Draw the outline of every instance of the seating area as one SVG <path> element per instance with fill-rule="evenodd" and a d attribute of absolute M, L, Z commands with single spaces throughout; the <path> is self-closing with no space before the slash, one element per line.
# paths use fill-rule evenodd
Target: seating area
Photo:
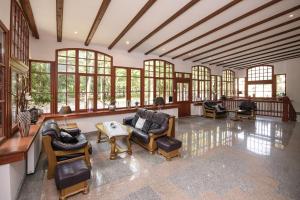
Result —
<path fill-rule="evenodd" d="M 141 200 L 192 200 L 197 199 L 212 200 L 293 200 L 300 199 L 300 122 L 300 90 L 299 86 L 300 68 L 300 2 L 296 0 L 85 0 L 0 0 L 0 178 L 0 200 L 64 200 L 68 199 Z"/>

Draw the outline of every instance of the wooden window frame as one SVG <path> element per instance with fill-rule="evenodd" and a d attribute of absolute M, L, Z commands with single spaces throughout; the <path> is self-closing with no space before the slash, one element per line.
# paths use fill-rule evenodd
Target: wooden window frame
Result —
<path fill-rule="evenodd" d="M 145 76 L 144 75 L 144 79 L 149 78 L 153 78 L 153 98 L 155 99 L 157 97 L 156 84 L 157 80 L 162 80 L 164 85 L 163 92 L 163 97 L 165 100 L 165 102 L 167 102 L 166 99 L 167 92 L 169 92 L 172 94 L 172 98 L 173 98 L 171 103 L 165 103 L 168 104 L 173 104 L 175 103 L 174 98 L 175 94 L 174 89 L 175 69 L 174 64 L 165 60 L 159 59 L 151 59 L 147 60 L 144 60 L 144 74 L 146 70 L 146 62 L 153 62 L 153 77 Z M 156 63 L 158 62 L 162 62 L 164 63 L 163 67 L 164 67 L 163 77 L 157 76 L 156 71 L 157 73 L 157 67 Z M 172 91 L 166 91 L 166 81 L 169 80 L 170 80 L 172 84 Z M 168 63 L 171 67 L 172 71 L 170 74 L 171 74 L 171 77 L 167 77 L 166 74 L 167 74 L 166 70 L 166 66 Z M 152 92 L 152 91 L 144 91 L 147 92 Z M 154 105 L 152 104 L 146 104 L 149 105 Z M 143 100 L 143 104 L 144 106 L 144 102 Z M 145 97 L 145 94 L 144 95 Z"/>
<path fill-rule="evenodd" d="M 257 97 L 259 98 L 266 99 L 275 98 L 276 96 L 276 78 L 274 74 L 274 66 L 272 65 L 258 65 L 247 68 L 246 74 L 245 85 L 245 96 L 247 97 L 251 96 L 249 94 L 248 87 L 249 85 L 266 84 L 271 84 L 272 91 L 271 93 L 271 97 Z M 258 67 L 271 67 L 272 71 L 271 75 L 272 79 L 270 80 L 249 80 L 249 70 L 253 69 Z"/>
<path fill-rule="evenodd" d="M 195 95 L 196 93 L 197 97 L 192 96 L 192 100 L 196 102 L 198 98 L 201 98 L 201 100 L 207 99 L 211 99 L 211 69 L 205 66 L 197 65 L 196 66 L 192 66 L 192 78 L 192 83 L 197 82 L 197 87 L 196 91 L 193 87 L 193 83 L 192 86 L 192 94 Z M 204 79 L 200 78 L 200 74 L 202 74 L 203 72 L 203 78 Z M 203 84 L 203 90 L 201 90 L 200 85 Z M 193 72 L 194 72 L 196 71 L 196 75 L 194 76 L 193 77 Z M 207 91 L 207 85 L 209 85 L 209 89 Z M 193 69 L 197 69 L 198 70 L 194 70 Z"/>
<path fill-rule="evenodd" d="M 222 71 L 222 95 L 225 95 L 227 97 L 232 97 L 234 96 L 235 88 L 235 72 L 232 70 L 227 69 Z M 232 90 L 229 91 L 232 91 L 232 95 L 228 95 L 228 83 L 231 83 L 232 85 Z M 230 76 L 230 73 L 232 77 L 231 80 L 227 80 L 227 77 Z M 225 79 L 224 76 L 224 71 L 225 73 Z"/>
<path fill-rule="evenodd" d="M 110 76 L 111 78 L 110 95 L 111 99 L 115 98 L 114 92 L 113 92 L 115 87 L 114 82 L 114 76 L 113 57 L 105 53 L 90 49 L 80 48 L 64 48 L 62 49 L 56 49 L 56 53 L 55 70 L 54 74 L 55 74 L 54 93 L 55 98 L 54 99 L 54 113 L 58 113 L 58 96 L 57 98 L 58 90 L 58 86 L 57 88 L 58 80 L 58 74 L 62 73 L 63 75 L 64 73 L 64 72 L 58 72 L 58 52 L 61 51 L 65 51 L 74 50 L 75 52 L 75 72 L 69 73 L 71 72 L 65 72 L 65 75 L 66 74 L 74 74 L 75 78 L 75 110 L 71 110 L 74 112 L 85 112 L 89 110 L 88 108 L 86 109 L 80 109 L 80 104 L 79 106 L 80 98 L 80 92 L 79 90 L 80 84 L 79 80 L 80 76 L 84 75 L 93 76 L 94 80 L 94 84 L 93 109 L 90 111 L 104 110 L 109 108 L 98 108 L 98 103 L 97 98 L 98 94 L 97 85 L 98 77 L 105 76 L 103 77 Z M 94 62 L 94 73 L 79 73 L 79 51 L 87 51 L 93 52 L 95 53 Z M 101 60 L 98 59 L 98 55 L 106 57 L 108 57 L 110 61 L 106 61 L 110 64 L 110 74 L 98 74 L 98 68 L 100 68 L 98 64 Z M 103 68 L 105 72 L 105 65 L 106 63 L 105 59 L 104 61 L 104 66 Z"/>

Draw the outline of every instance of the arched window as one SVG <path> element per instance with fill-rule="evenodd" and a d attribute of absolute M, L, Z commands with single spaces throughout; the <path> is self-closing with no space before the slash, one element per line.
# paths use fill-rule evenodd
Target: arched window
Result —
<path fill-rule="evenodd" d="M 210 86 L 211 76 L 211 72 L 209 68 L 204 66 L 193 66 L 192 69 L 192 97 L 193 101 L 201 100 L 210 99 L 210 94 L 211 90 Z"/>
<path fill-rule="evenodd" d="M 112 98 L 111 89 L 111 80 L 112 60 L 111 56 L 96 51 L 83 49 L 61 49 L 57 51 L 57 100 L 57 111 L 64 105 L 69 105 L 73 111 L 96 110 L 106 108 Z"/>
<path fill-rule="evenodd" d="M 235 76 L 235 72 L 231 70 L 223 70 L 222 75 L 222 95 L 224 95 L 228 97 L 230 97 L 234 96 L 234 88 Z"/>
<path fill-rule="evenodd" d="M 174 70 L 174 66 L 173 64 L 163 60 L 158 60 L 154 59 L 152 60 L 148 60 L 144 61 L 144 105 L 152 105 L 153 103 L 154 98 L 158 97 L 162 97 L 164 98 L 166 103 L 172 103 L 173 101 L 173 88 Z"/>
<path fill-rule="evenodd" d="M 257 97 L 272 97 L 273 95 L 273 67 L 271 66 L 258 66 L 250 68 L 247 71 L 247 82 L 248 96 Z"/>

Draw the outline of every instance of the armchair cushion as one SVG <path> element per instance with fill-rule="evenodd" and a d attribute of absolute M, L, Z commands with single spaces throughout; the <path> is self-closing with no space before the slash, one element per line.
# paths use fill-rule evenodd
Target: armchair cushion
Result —
<path fill-rule="evenodd" d="M 132 136 L 136 138 L 140 141 L 146 144 L 148 144 L 150 140 L 148 133 L 145 133 L 144 131 L 134 128 L 133 127 Z"/>
<path fill-rule="evenodd" d="M 73 128 L 69 129 L 62 129 L 59 131 L 64 132 L 65 132 L 71 135 L 72 136 L 76 136 L 80 134 L 81 132 L 82 131 L 78 128 Z"/>
<path fill-rule="evenodd" d="M 150 130 L 149 133 L 150 134 L 158 135 L 163 133 L 167 130 L 166 129 L 165 127 L 160 127 L 162 128 L 154 129 Z"/>
<path fill-rule="evenodd" d="M 79 141 L 78 142 L 73 144 L 71 143 L 65 143 L 63 142 L 59 139 L 54 138 L 52 141 L 52 145 L 54 150 L 60 150 L 64 151 L 73 150 L 77 150 L 85 147 L 88 143 L 87 139 L 85 137 L 82 133 L 75 138 Z"/>
<path fill-rule="evenodd" d="M 68 133 L 63 131 L 61 131 L 60 136 L 61 141 L 64 143 L 69 143 L 73 144 L 78 142 L 77 138 L 75 137 L 74 137 Z"/>
<path fill-rule="evenodd" d="M 149 130 L 159 129 L 161 126 L 158 124 L 154 122 L 155 123 L 152 123 Z"/>

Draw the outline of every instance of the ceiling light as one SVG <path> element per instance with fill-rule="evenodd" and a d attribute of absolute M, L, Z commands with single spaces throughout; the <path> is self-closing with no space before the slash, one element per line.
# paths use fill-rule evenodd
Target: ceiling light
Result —
<path fill-rule="evenodd" d="M 125 42 L 127 46 L 128 45 L 131 43 L 128 41 Z"/>
<path fill-rule="evenodd" d="M 292 14 L 289 15 L 290 19 L 291 18 L 295 16 Z"/>
<path fill-rule="evenodd" d="M 165 51 L 164 47 L 162 50 L 163 51 Z"/>
<path fill-rule="evenodd" d="M 74 34 L 78 34 L 78 32 L 76 31 L 74 31 Z"/>

